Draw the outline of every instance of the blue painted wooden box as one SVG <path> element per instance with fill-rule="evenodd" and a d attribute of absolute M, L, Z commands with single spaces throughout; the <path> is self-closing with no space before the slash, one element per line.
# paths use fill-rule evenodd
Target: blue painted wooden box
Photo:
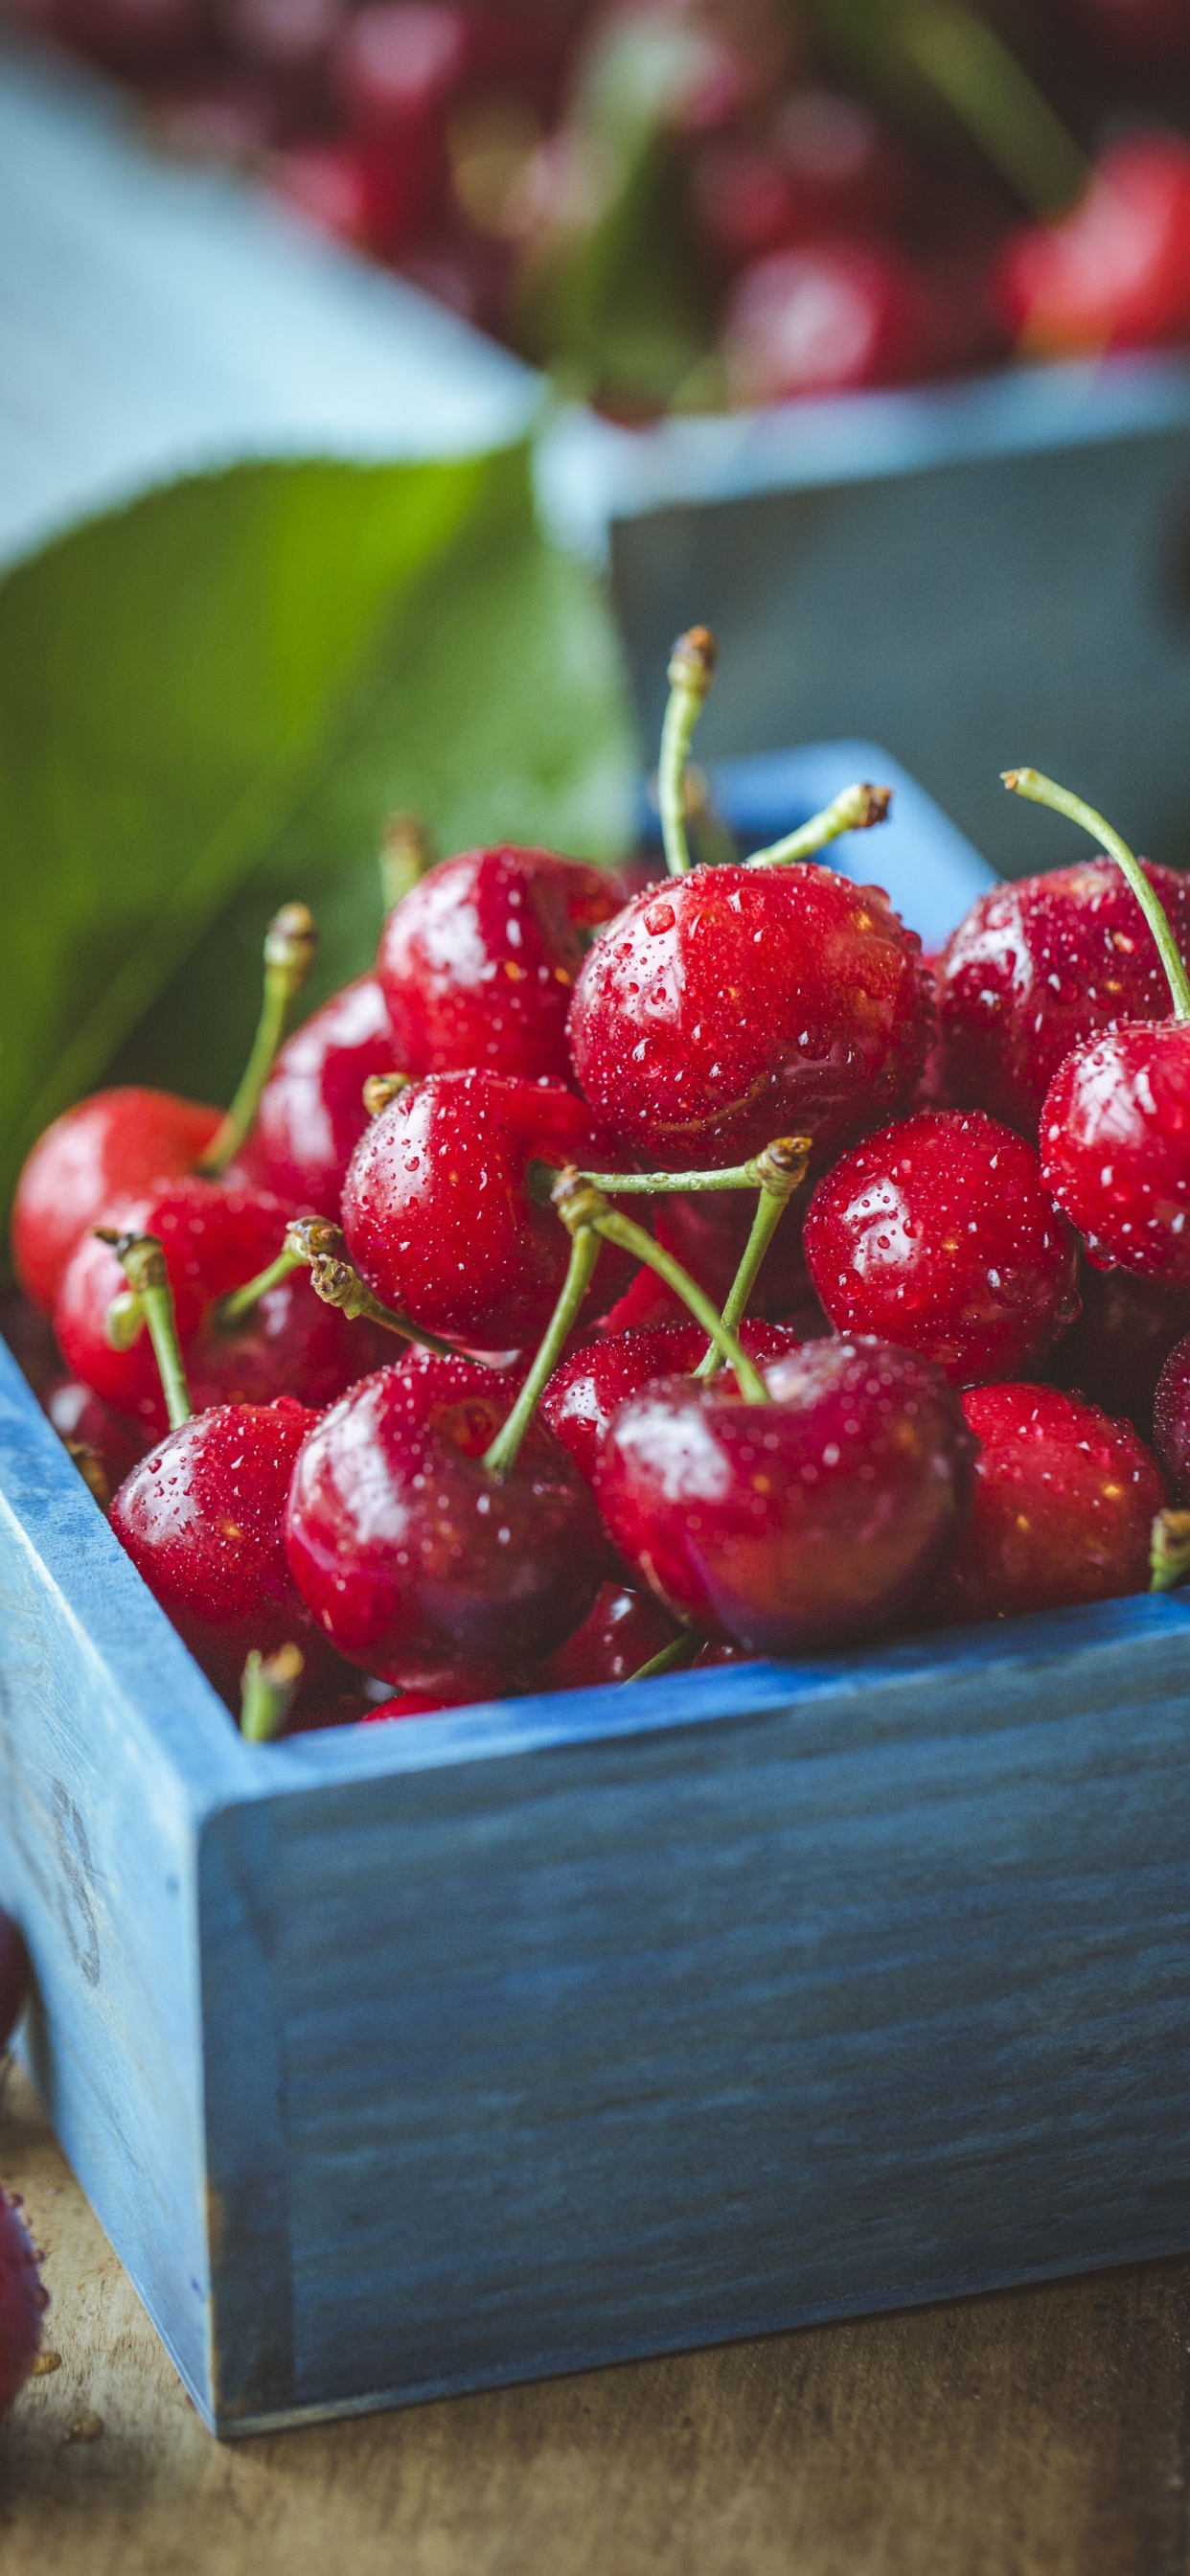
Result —
<path fill-rule="evenodd" d="M 124 1558 L 6 1354 L 0 1351 L 0 1893 L 25 1926 L 37 1976 L 26 2050 L 66 2150 L 208 2423 L 227 2435 L 1156 2254 L 1190 2245 L 1190 1605 L 1173 1596 L 1027 1620 L 814 1664 L 752 1666 L 249 1747 Z M 856 847 L 855 866 L 888 880 L 931 937 L 980 884 L 982 865 L 905 782 L 897 836 Z M 864 746 L 832 746 L 719 781 L 744 828 L 772 833 L 858 769 L 890 775 Z"/>

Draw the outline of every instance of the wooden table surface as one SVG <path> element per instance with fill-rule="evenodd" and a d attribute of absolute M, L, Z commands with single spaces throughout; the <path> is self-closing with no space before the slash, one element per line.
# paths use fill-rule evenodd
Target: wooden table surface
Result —
<path fill-rule="evenodd" d="M 11 2068 L 0 2104 L 0 2184 L 23 2193 L 51 2292 L 45 2351 L 61 2359 L 29 2384 L 0 2432 L 0 2565 L 5 2576 L 467 2576 L 1063 2576 L 1185 2576 L 1190 2342 L 1190 2260 L 777 2338 L 221 2447 L 205 2432 L 17 2071 Z"/>

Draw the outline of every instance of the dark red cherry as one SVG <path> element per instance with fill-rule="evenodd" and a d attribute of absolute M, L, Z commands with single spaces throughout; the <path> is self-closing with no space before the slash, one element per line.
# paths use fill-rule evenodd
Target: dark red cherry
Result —
<path fill-rule="evenodd" d="M 570 1240 L 548 1200 L 548 1177 L 568 1164 L 606 1170 L 607 1140 L 586 1106 L 562 1086 L 485 1073 L 449 1073 L 431 1077 L 399 1095 L 368 1127 L 353 1156 L 343 1191 L 342 1220 L 351 1258 L 376 1298 L 436 1332 L 486 1350 L 522 1347 L 545 1331 L 569 1264 Z M 587 1311 L 605 1308 L 631 1273 L 628 1259 L 609 1247 L 601 1258 Z M 533 1165 L 543 1166 L 543 1195 L 533 1195 Z"/>
<path fill-rule="evenodd" d="M 19 2203 L 0 2192 L 0 2416 L 6 2413 L 31 2372 L 41 2340 L 43 2315 L 49 2299 L 41 2281 L 37 2257 L 17 2211 Z"/>
<path fill-rule="evenodd" d="M 1055 1200 L 1084 1236 L 1088 1257 L 1098 1268 L 1118 1267 L 1173 1289 L 1190 1284 L 1190 1023 L 1171 1020 L 1125 1024 L 1074 1049 L 1058 1071 L 1046 1095 L 1041 1122 L 1042 1171 Z"/>
<path fill-rule="evenodd" d="M 744 270 L 735 283 L 726 312 L 723 346 L 728 375 L 735 398 L 744 403 L 766 403 L 906 382 L 923 372 L 924 313 L 922 288 L 914 265 L 897 245 L 824 239 L 770 252 Z"/>
<path fill-rule="evenodd" d="M 337 49 L 332 81 L 338 97 L 354 125 L 392 137 L 409 149 L 428 133 L 436 133 L 445 108 L 462 83 L 468 64 L 467 32 L 464 12 L 439 0 L 367 0 L 347 21 Z"/>
<path fill-rule="evenodd" d="M 968 1390 L 963 1399 L 967 1422 L 980 1443 L 971 1513 L 949 1565 L 929 1594 L 922 1611 L 931 1624 L 975 1621 L 1095 1601 L 1148 1590 L 1152 1520 L 1168 1501 L 1162 1469 L 1129 1422 L 1113 1419 L 1075 1396 L 1047 1386 L 1003 1384 Z"/>
<path fill-rule="evenodd" d="M 1152 1441 L 1154 1396 L 1162 1368 L 1176 1342 L 1190 1329 L 1190 1289 L 1172 1290 L 1120 1270 L 1105 1272 L 1094 1268 L 1082 1257 L 1078 1284 L 1082 1312 L 1062 1337 L 1045 1371 L 1055 1384 L 1074 1392 L 1110 1414 L 1127 1416 L 1145 1441 Z"/>
<path fill-rule="evenodd" d="M 235 1164 L 238 1176 L 297 1207 L 338 1223 L 342 1186 L 353 1149 L 369 1123 L 362 1096 L 365 1079 L 401 1067 L 378 978 L 368 974 L 335 994 L 283 1045 L 262 1094 L 255 1125 Z"/>
<path fill-rule="evenodd" d="M 701 867 L 640 895 L 593 944 L 577 984 L 568 1027 L 573 1059 L 584 1093 L 628 1150 L 665 1169 L 692 1169 L 745 1160 L 777 1135 L 810 1134 L 823 1160 L 906 1104 L 920 1075 L 931 1036 L 931 1000 L 916 934 L 905 930 L 880 889 L 857 886 L 823 866 Z"/>
<path fill-rule="evenodd" d="M 151 1438 L 147 1426 L 124 1417 L 79 1380 L 60 1374 L 42 1396 L 43 1408 L 63 1442 L 80 1444 L 97 1459 L 110 1495 L 145 1454 Z"/>
<path fill-rule="evenodd" d="M 221 1111 L 168 1093 L 132 1086 L 101 1091 L 65 1112 L 46 1129 L 28 1156 L 18 1182 L 12 1214 L 12 1251 L 17 1277 L 28 1299 L 46 1312 L 52 1311 L 65 1268 L 82 1235 L 117 1201 L 138 1197 L 176 1176 L 191 1171 L 221 1122 Z"/>
<path fill-rule="evenodd" d="M 511 1410 L 521 1377 L 421 1352 L 364 1380 L 319 1423 L 295 1470 L 288 1512 L 288 1558 L 301 1594 L 331 1643 L 349 1660 L 403 1688 L 437 1689 L 464 1670 L 472 1680 L 467 1697 L 497 1697 L 519 1673 L 554 1650 L 586 1616 L 601 1578 L 605 1550 L 591 1491 L 546 1427 L 532 1424 L 514 1470 L 497 1477 L 484 1465 L 484 1454 Z"/>
<path fill-rule="evenodd" d="M 599 1450 L 618 1405 L 635 1395 L 653 1379 L 694 1372 L 707 1352 L 707 1335 L 688 1314 L 681 1320 L 597 1337 L 562 1361 L 545 1387 L 540 1413 L 589 1483 L 594 1482 Z M 782 1325 L 745 1318 L 738 1336 L 748 1355 L 761 1363 L 783 1356 L 800 1346 L 796 1331 Z"/>
<path fill-rule="evenodd" d="M 902 209 L 908 193 L 909 169 L 894 140 L 859 101 L 840 93 L 806 89 L 786 97 L 768 124 L 754 134 L 719 136 L 702 146 L 692 165 L 692 188 L 696 212 L 706 240 L 731 267 L 824 233 L 867 231 L 874 225 L 884 226 Z"/>
<path fill-rule="evenodd" d="M 220 1299 L 264 1271 L 282 1250 L 289 1211 L 266 1193 L 192 1177 L 174 1183 L 134 1208 L 109 1211 L 116 1229 L 155 1234 L 163 1246 L 192 1401 L 199 1410 L 223 1402 L 267 1403 L 290 1391 L 317 1408 L 327 1403 L 373 1366 L 387 1346 L 371 1325 L 354 1323 L 316 1297 L 305 1272 L 295 1272 L 267 1292 L 235 1330 L 221 1330 L 215 1313 Z M 93 1234 L 81 1242 L 67 1270 L 55 1310 L 55 1327 L 64 1356 L 74 1372 L 112 1406 L 157 1431 L 167 1423 L 158 1370 L 147 1332 L 122 1351 L 111 1346 L 108 1313 L 127 1283 L 113 1249 Z"/>
<path fill-rule="evenodd" d="M 585 1621 L 549 1660 L 528 1677 L 530 1690 L 559 1691 L 626 1682 L 679 1635 L 678 1627 L 650 1592 L 609 1581 L 603 1584 Z"/>
<path fill-rule="evenodd" d="M 1190 146 L 1179 133 L 1151 132 L 1123 139 L 1101 154 L 1081 202 L 1059 221 L 1029 227 L 1009 243 L 1000 262 L 1000 289 L 1019 352 L 1033 357 L 1092 355 L 1178 343 L 1190 333 Z"/>
<path fill-rule="evenodd" d="M 619 910 L 618 890 L 602 871 L 542 850 L 500 847 L 470 851 L 437 864 L 408 892 L 385 921 L 376 968 L 390 1015 L 395 1050 L 390 1066 L 418 1075 L 474 1068 L 528 1078 L 573 1079 L 565 1032 L 571 997 L 591 936 Z"/>
<path fill-rule="evenodd" d="M 11 1915 L 0 1907 L 0 2054 L 6 2049 L 22 2011 L 28 1990 L 30 1973 L 28 1956 L 20 1930 Z"/>
<path fill-rule="evenodd" d="M 607 1526 L 622 1556 L 674 1613 L 759 1654 L 793 1654 L 853 1643 L 885 1628 L 910 1605 L 953 1545 L 967 1504 L 973 1448 L 957 1394 L 929 1363 L 872 1338 L 815 1342 L 763 1369 L 772 1404 L 744 1404 L 729 1378 L 658 1380 L 618 1409 L 599 1454 L 595 1487 Z"/>
<path fill-rule="evenodd" d="M 1160 1373 L 1154 1401 L 1154 1445 L 1168 1477 L 1176 1501 L 1184 1507 L 1190 1499 L 1190 1336 L 1189 1332 L 1175 1346 L 1168 1356 Z"/>
<path fill-rule="evenodd" d="M 1167 1017 L 1169 985 L 1139 904 L 1113 860 L 1103 857 L 992 889 L 978 899 L 949 941 L 937 971 L 944 1074 L 950 1098 L 962 1106 L 985 1109 L 1029 1135 L 1035 1135 L 1045 1094 L 1062 1061 L 1077 1043 L 1120 1020 Z M 1144 874 L 1159 894 L 1182 956 L 1190 960 L 1190 879 L 1145 861 Z"/>
<path fill-rule="evenodd" d="M 934 1361 L 955 1384 L 1012 1376 L 1041 1361 L 1077 1310 L 1077 1246 L 1042 1182 L 1038 1153 L 1013 1131 L 981 1112 L 926 1111 L 883 1130 L 842 1159 L 816 1189 L 803 1232 L 810 1277 L 828 1316 L 839 1331 L 873 1333 Z"/>
<path fill-rule="evenodd" d="M 391 255 L 415 238 L 438 209 L 447 180 L 438 138 L 428 137 L 423 149 L 404 150 L 386 137 L 364 133 L 313 137 L 290 144 L 270 158 L 264 174 L 271 189 L 290 209 L 332 239 L 379 256 Z"/>
<path fill-rule="evenodd" d="M 359 1723 L 369 1724 L 437 1713 L 506 1696 L 506 1687 L 493 1688 L 491 1676 L 481 1667 L 472 1672 L 461 1669 L 441 1678 L 435 1686 L 407 1689 L 378 1703 L 372 1703 L 362 1714 Z"/>
<path fill-rule="evenodd" d="M 285 1396 L 268 1405 L 222 1405 L 197 1415 L 154 1446 L 113 1497 L 110 1525 L 158 1602 L 217 1688 L 236 1703 L 245 1657 L 253 1647 L 266 1654 L 289 1642 L 317 1652 L 318 1639 L 290 1574 L 285 1551 L 285 1511 L 292 1474 L 303 1442 L 320 1417 L 291 1398 Z"/>

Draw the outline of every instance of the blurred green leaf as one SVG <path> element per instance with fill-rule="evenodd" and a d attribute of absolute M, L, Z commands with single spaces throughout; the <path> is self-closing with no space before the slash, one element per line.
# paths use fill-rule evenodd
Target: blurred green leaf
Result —
<path fill-rule="evenodd" d="M 548 547 L 534 524 L 527 456 L 521 449 L 457 464 L 362 467 L 330 462 L 249 464 L 177 485 L 67 535 L 0 586 L 0 810 L 6 967 L 0 1058 L 4 1200 L 32 1136 L 62 1107 L 106 1077 L 156 1079 L 220 1101 L 233 1089 L 256 1014 L 263 924 L 281 898 L 311 901 L 325 934 L 312 1001 L 370 961 L 381 916 L 375 851 L 384 814 L 397 805 L 419 808 L 445 850 L 491 835 L 545 841 L 580 855 L 608 856 L 624 845 L 633 755 L 614 637 L 597 585 Z"/>

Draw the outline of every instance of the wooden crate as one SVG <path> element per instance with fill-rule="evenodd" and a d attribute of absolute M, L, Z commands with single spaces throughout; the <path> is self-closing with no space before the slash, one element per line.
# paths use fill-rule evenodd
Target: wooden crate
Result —
<path fill-rule="evenodd" d="M 1147 1598 L 905 1642 L 857 1656 L 726 1669 L 247 1746 L 126 1560 L 6 1353 L 0 1354 L 0 1897 L 25 1925 L 37 1981 L 25 2048 L 66 2151 L 207 2422 L 225 2436 L 1158 2254 L 1190 2245 L 1190 2066 L 1186 2044 L 1190 1888 L 1190 1604 Z M 834 758 L 847 775 L 854 746 L 788 759 L 783 823 Z M 981 864 L 939 825 L 961 911 Z M 897 843 L 867 841 L 862 872 L 897 878 Z M 903 863 L 928 874 L 930 819 L 924 802 Z M 743 820 L 746 777 L 719 781 Z"/>

